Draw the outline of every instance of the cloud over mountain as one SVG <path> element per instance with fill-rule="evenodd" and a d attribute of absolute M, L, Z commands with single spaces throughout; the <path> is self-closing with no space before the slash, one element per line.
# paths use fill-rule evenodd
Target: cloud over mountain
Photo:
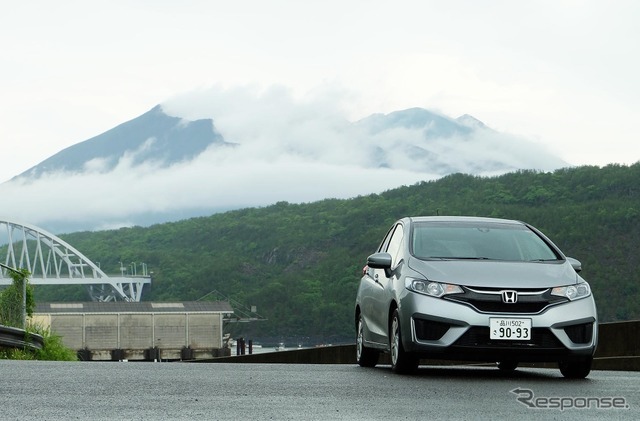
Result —
<path fill-rule="evenodd" d="M 0 195 L 12 198 L 3 205 L 3 214 L 14 219 L 36 224 L 55 232 L 83 229 L 98 229 L 179 219 L 242 207 L 267 205 L 278 201 L 305 202 L 329 198 L 343 198 L 378 192 L 455 172 L 490 175 L 521 169 L 550 170 L 568 165 L 530 141 L 492 130 L 469 115 L 455 119 L 420 108 L 373 115 L 352 123 L 345 117 L 338 102 L 326 97 L 294 99 L 287 89 L 275 87 L 261 92 L 243 88 L 226 89 L 214 88 L 178 96 L 140 116 L 98 136 L 70 147 L 0 186 Z"/>

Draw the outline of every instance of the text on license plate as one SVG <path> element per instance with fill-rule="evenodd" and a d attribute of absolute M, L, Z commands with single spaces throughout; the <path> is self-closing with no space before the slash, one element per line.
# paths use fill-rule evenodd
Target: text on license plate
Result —
<path fill-rule="evenodd" d="M 521 318 L 490 318 L 490 339 L 511 340 L 531 340 L 531 319 Z"/>

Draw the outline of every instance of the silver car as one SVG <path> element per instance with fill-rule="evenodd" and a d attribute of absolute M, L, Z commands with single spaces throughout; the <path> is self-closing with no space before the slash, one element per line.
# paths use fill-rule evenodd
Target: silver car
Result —
<path fill-rule="evenodd" d="M 566 256 L 539 230 L 523 222 L 491 218 L 438 216 L 405 218 L 396 222 L 387 233 L 376 252 L 368 257 L 358 289 L 355 306 L 355 320 L 357 336 L 357 360 L 360 366 L 371 367 L 377 365 L 380 352 L 389 352 L 393 371 L 400 373 L 410 372 L 417 368 L 421 358 L 467 361 L 497 362 L 501 370 L 515 370 L 520 362 L 557 362 L 563 376 L 573 378 L 584 378 L 589 374 L 597 342 L 597 312 L 589 284 L 577 274 L 582 270 L 580 262 Z"/>

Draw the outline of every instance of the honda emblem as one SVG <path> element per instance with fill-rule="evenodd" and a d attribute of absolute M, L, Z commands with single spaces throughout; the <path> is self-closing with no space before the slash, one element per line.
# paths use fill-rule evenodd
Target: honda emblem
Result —
<path fill-rule="evenodd" d="M 513 290 L 505 290 L 501 292 L 502 298 L 503 303 L 514 304 L 517 302 L 517 291 Z"/>

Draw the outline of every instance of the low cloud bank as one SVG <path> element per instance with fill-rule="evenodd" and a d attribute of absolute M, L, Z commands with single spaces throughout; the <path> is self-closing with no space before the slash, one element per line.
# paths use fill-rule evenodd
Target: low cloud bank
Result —
<path fill-rule="evenodd" d="M 75 222 L 79 229 L 114 228 L 138 223 L 135 215 L 178 213 L 182 210 L 202 212 L 207 209 L 226 209 L 268 205 L 282 200 L 296 203 L 316 201 L 326 198 L 347 198 L 381 191 L 437 177 L 435 175 L 383 168 L 374 169 L 304 160 L 293 156 L 283 156 L 266 161 L 253 159 L 252 154 L 243 155 L 244 147 L 222 150 L 212 148 L 193 161 L 167 167 L 151 164 L 133 167 L 127 162 L 122 162 L 112 171 L 107 173 L 93 172 L 77 174 L 61 173 L 50 174 L 33 182 L 22 179 L 0 185 L 0 196 L 13 199 L 4 201 L 3 214 L 17 220 L 39 225 L 46 229 L 48 224 L 60 221 Z"/>

